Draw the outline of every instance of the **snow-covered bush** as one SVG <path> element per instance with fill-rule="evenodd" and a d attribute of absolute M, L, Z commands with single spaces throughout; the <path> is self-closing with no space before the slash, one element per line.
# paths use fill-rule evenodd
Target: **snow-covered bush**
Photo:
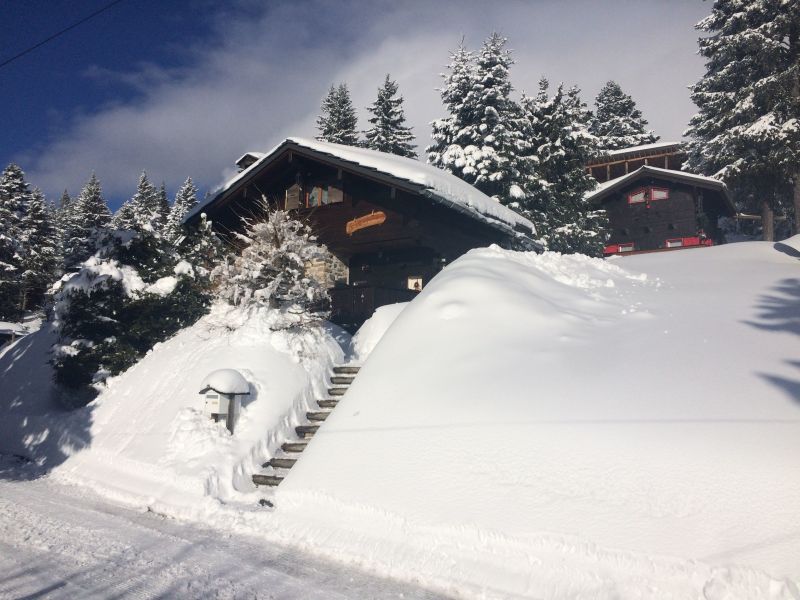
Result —
<path fill-rule="evenodd" d="M 324 255 L 326 250 L 317 243 L 309 226 L 286 211 L 272 209 L 265 198 L 259 204 L 257 217 L 243 219 L 245 232 L 236 234 L 237 241 L 242 244 L 241 252 L 230 254 L 212 273 L 212 280 L 217 286 L 217 293 L 220 298 L 231 304 L 245 309 L 267 307 L 280 309 L 287 318 L 286 326 L 327 318 L 329 299 L 326 287 L 307 272 L 309 262 Z"/>
<path fill-rule="evenodd" d="M 158 232 L 148 228 L 137 231 L 116 231 L 107 235 L 97 253 L 81 264 L 78 271 L 65 276 L 55 287 L 55 316 L 59 340 L 52 353 L 57 383 L 71 390 L 91 392 L 91 384 L 101 384 L 108 376 L 118 374 L 132 365 L 156 343 L 163 341 L 182 328 L 192 324 L 207 312 L 210 296 L 207 275 L 202 277 L 203 269 L 196 269 L 175 250 Z"/>

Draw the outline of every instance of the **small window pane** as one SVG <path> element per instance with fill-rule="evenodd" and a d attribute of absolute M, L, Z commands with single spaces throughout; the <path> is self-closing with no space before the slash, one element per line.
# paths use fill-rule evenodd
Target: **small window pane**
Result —
<path fill-rule="evenodd" d="M 332 186 L 328 188 L 328 202 L 332 204 L 334 203 L 338 203 L 343 201 L 343 190 Z"/>
<path fill-rule="evenodd" d="M 666 240 L 666 247 L 669 248 L 682 247 L 683 245 L 683 240 L 679 238 L 680 239 L 670 239 Z"/>
<path fill-rule="evenodd" d="M 669 190 L 657 188 L 652 188 L 651 199 L 654 200 L 664 200 L 669 198 Z"/>
<path fill-rule="evenodd" d="M 647 198 L 645 190 L 640 190 L 630 194 L 628 197 L 629 204 L 644 203 Z"/>

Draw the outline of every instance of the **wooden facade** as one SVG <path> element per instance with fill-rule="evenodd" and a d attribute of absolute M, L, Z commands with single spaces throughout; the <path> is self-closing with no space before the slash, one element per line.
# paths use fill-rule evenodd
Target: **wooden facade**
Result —
<path fill-rule="evenodd" d="M 241 217 L 251 215 L 255 202 L 263 196 L 276 206 L 292 210 L 309 223 L 318 238 L 344 267 L 328 274 L 332 300 L 332 321 L 348 327 L 358 327 L 378 306 L 412 299 L 444 266 L 470 249 L 496 243 L 507 246 L 532 238 L 532 230 L 523 233 L 507 223 L 489 221 L 444 201 L 422 185 L 287 140 L 269 155 L 246 154 L 240 161 L 248 166 L 236 182 L 202 207 L 212 221 L 216 230 L 224 233 L 241 229 Z M 199 218 L 199 211 L 195 211 L 186 222 Z"/>
<path fill-rule="evenodd" d="M 606 254 L 622 254 L 713 245 L 723 242 L 717 219 L 724 216 L 733 216 L 735 211 L 725 186 L 719 181 L 678 171 L 645 166 L 623 177 L 607 182 L 589 196 L 592 201 L 607 211 L 610 227 L 610 237 L 606 247 Z"/>

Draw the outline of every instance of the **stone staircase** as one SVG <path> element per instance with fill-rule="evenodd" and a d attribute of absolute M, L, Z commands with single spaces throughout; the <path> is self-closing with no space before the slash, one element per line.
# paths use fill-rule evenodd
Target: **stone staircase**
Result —
<path fill-rule="evenodd" d="M 333 374 L 330 378 L 330 386 L 328 390 L 328 398 L 316 401 L 319 409 L 306 412 L 306 422 L 294 428 L 298 439 L 284 442 L 279 453 L 262 466 L 264 471 L 260 473 L 253 474 L 252 481 L 258 486 L 278 486 L 299 458 L 309 442 L 313 437 L 344 395 L 361 367 L 352 365 L 341 365 L 333 368 Z"/>

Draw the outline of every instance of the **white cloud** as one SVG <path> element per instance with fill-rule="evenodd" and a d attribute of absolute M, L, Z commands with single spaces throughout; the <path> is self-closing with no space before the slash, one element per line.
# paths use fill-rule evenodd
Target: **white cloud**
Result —
<path fill-rule="evenodd" d="M 588 103 L 607 79 L 616 79 L 637 101 L 652 125 L 664 138 L 678 138 L 693 110 L 686 87 L 703 73 L 692 26 L 708 8 L 693 1 L 592 2 L 514 1 L 496 6 L 481 2 L 395 3 L 337 3 L 321 0 L 309 3 L 269 4 L 266 10 L 254 4 L 216 16 L 214 38 L 191 50 L 191 66 L 170 71 L 148 64 L 131 73 L 111 73 L 97 68 L 87 69 L 87 77 L 131 86 L 139 94 L 131 101 L 73 117 L 71 124 L 33 156 L 24 157 L 32 182 L 54 197 L 66 186 L 75 193 L 93 170 L 98 173 L 108 197 L 118 201 L 132 194 L 138 174 L 144 168 L 157 183 L 163 179 L 172 190 L 189 174 L 203 186 L 215 186 L 244 150 L 267 149 L 288 135 L 313 136 L 318 104 L 331 83 L 347 81 L 359 108 L 362 128 L 366 126 L 366 107 L 387 72 L 397 79 L 406 101 L 406 113 L 418 137 L 419 151 L 428 143 L 429 121 L 443 115 L 436 88 L 450 52 L 464 34 L 468 45 L 474 48 L 495 28 L 508 36 L 517 62 L 511 76 L 516 88 L 534 91 L 540 75 L 581 86 Z"/>

